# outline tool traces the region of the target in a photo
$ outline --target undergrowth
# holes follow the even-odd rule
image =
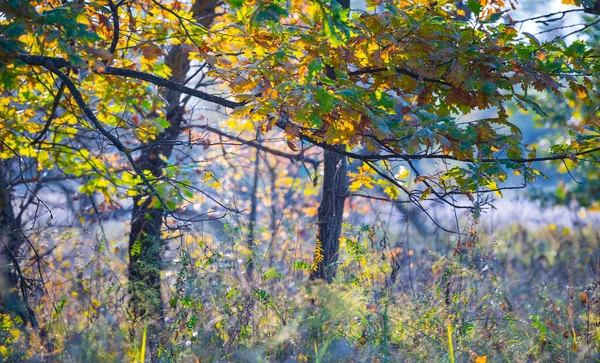
[[[226,253],[198,240],[173,247],[176,258],[163,274],[169,288],[164,290],[166,318],[160,342],[160,360],[166,362],[268,362],[417,362],[520,362],[551,361],[572,362],[600,360],[600,261],[599,236],[592,226],[573,231],[547,226],[532,231],[519,226],[512,226],[494,236],[481,233],[477,239],[466,241],[413,241],[409,249],[405,238],[392,243],[393,238],[370,226],[354,227],[346,224],[337,278],[332,285],[307,280],[310,267],[310,254],[297,254],[292,245],[277,258],[258,263],[257,278],[247,282],[236,249]],[[126,275],[116,247],[95,248],[88,261],[63,259],[74,262],[44,267],[46,284],[33,304],[43,329],[23,331],[9,316],[0,316],[0,354],[6,361],[106,362],[137,361],[145,359],[140,341],[132,341],[126,309]]]

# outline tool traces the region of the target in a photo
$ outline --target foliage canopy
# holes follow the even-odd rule
[[[560,98],[567,89],[575,92],[580,100],[589,100],[598,69],[595,51],[578,40],[567,45],[562,39],[542,43],[529,33],[521,34],[506,19],[498,3],[468,2],[469,17],[452,2],[384,2],[376,12],[347,11],[334,2],[230,2],[210,28],[203,27],[183,3],[135,2],[33,2],[12,0],[2,5],[6,16],[2,24],[2,85],[6,96],[2,103],[2,157],[36,158],[39,171],[56,167],[74,176],[89,175],[84,191],[102,191],[108,196],[121,186],[134,195],[140,177],[147,188],[156,190],[158,201],[174,211],[183,199],[170,197],[167,188],[135,166],[136,148],[170,126],[161,107],[161,88],[175,89],[234,111],[229,117],[258,124],[264,133],[276,126],[284,130],[291,150],[297,151],[297,139],[326,148],[344,144],[343,154],[365,163],[353,177],[352,189],[370,185],[376,174],[391,198],[406,197],[414,202],[432,197],[459,206],[447,197],[452,194],[468,194],[476,211],[483,202],[479,196],[488,191],[499,193],[510,171],[522,176],[524,186],[541,174],[531,162],[552,159],[575,161],[597,150],[598,125],[592,123],[579,130],[569,130],[573,142],[555,145],[541,155],[523,143],[520,129],[511,122],[506,106],[509,101],[545,116],[545,110],[534,100],[536,92],[550,92]],[[192,61],[207,66],[209,77],[226,82],[231,96],[217,96],[168,81],[172,71],[160,59],[175,45],[181,46]],[[98,154],[94,148],[75,147],[71,141],[80,132],[98,132],[111,148],[109,153]],[[397,172],[386,161],[403,161],[416,177],[410,189]],[[421,160],[453,162],[421,171],[415,163]],[[484,118],[461,121],[461,116],[477,110],[493,110]]]

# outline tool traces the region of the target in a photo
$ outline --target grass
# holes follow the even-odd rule
[[[332,285],[307,281],[310,265],[311,247],[291,243],[274,258],[259,260],[256,279],[251,285],[239,278],[240,270],[236,262],[243,254],[243,241],[229,249],[209,247],[204,242],[191,239],[188,244],[178,246],[176,260],[164,276],[170,287],[163,291],[168,316],[160,344],[160,360],[167,362],[197,361],[294,362],[392,362],[403,361],[470,362],[597,361],[600,357],[600,254],[598,233],[592,225],[574,231],[545,226],[531,230],[515,224],[494,235],[479,234],[477,243],[464,247],[454,256],[456,242],[439,240],[430,241],[413,239],[409,250],[405,239],[391,245],[392,238],[369,226],[354,227],[346,224],[337,278]],[[91,254],[87,261],[73,261],[65,250],[44,267],[47,292],[38,297],[35,304],[45,335],[19,330],[9,317],[2,316],[0,354],[6,359],[27,361],[94,362],[144,361],[148,359],[144,336],[138,342],[130,335],[131,327],[125,310],[127,293],[124,261],[117,258],[114,246]]]

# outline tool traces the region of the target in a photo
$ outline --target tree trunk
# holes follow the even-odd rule
[[[152,361],[157,359],[157,348],[160,338],[160,333],[164,326],[164,310],[161,292],[161,255],[163,244],[161,237],[164,214],[163,206],[157,206],[155,197],[146,193],[133,198],[133,209],[129,242],[129,288],[130,296],[129,311],[133,322],[130,334],[139,338],[146,324],[147,345]],[[169,126],[148,145],[136,161],[142,170],[149,171],[157,178],[161,177],[165,163],[162,159],[171,157],[174,142],[180,135],[183,125],[184,106],[180,103],[181,93],[169,89],[165,95],[167,105],[166,116]],[[190,62],[186,52],[178,44],[171,48],[164,62],[173,71],[170,80],[183,84],[190,68]],[[216,0],[196,0],[193,5],[194,14],[200,24],[207,26],[212,22]]]
[[[156,197],[146,193],[133,198],[133,209],[129,242],[129,271],[130,313],[133,321],[132,335],[139,335],[143,330],[143,324],[147,325],[147,341],[149,350],[154,361],[161,330],[164,323],[163,304],[161,292],[161,255],[163,244],[161,234],[165,209],[156,203]],[[163,158],[169,158],[173,150],[173,143],[178,137],[181,132],[184,108],[179,105],[179,92],[168,91],[165,97],[168,103],[167,108],[166,118],[170,126],[146,147],[140,156],[136,161],[142,170],[149,171],[159,179],[162,175],[162,170],[165,165]],[[189,68],[189,63],[179,46],[174,46],[168,55],[166,63],[171,67],[173,62],[179,62],[188,68],[173,69],[173,75],[170,79],[176,82],[182,82]],[[184,62],[179,57],[185,57]]]
[[[330,284],[336,275],[339,249],[339,240],[342,226],[344,205],[348,192],[347,161],[346,157],[335,152],[326,150],[324,153],[324,175],[322,191],[322,199],[318,209],[317,244],[315,251],[313,267],[310,277],[311,280],[318,279],[323,279]]]
[[[324,175],[322,191],[322,199],[318,211],[316,243],[313,265],[310,276],[310,280],[323,279],[330,284],[336,276],[339,250],[339,241],[343,219],[343,212],[345,201],[348,195],[347,160],[345,156],[326,150],[324,154]],[[326,73],[328,77],[335,80],[336,76],[335,71],[332,67],[327,66]],[[337,0],[343,8],[350,8],[350,0]],[[341,144],[340,148],[345,147]]]
[[[25,241],[19,221],[16,222],[12,202],[12,197],[8,180],[9,172],[8,167],[9,161],[0,159],[0,314],[7,314],[13,317],[19,317],[24,324],[28,322],[35,328],[37,328],[37,322],[33,311],[30,307],[27,300],[27,288],[26,283],[20,269],[19,260],[21,253],[21,249]]]
[[[260,152],[257,148],[255,156],[253,183],[251,189],[251,201],[250,212],[248,217],[249,221],[249,230],[246,243],[250,253],[246,261],[247,281],[252,282],[255,269],[256,243],[254,231],[255,233],[257,214],[257,206],[258,202],[257,193],[259,177],[260,157]]]

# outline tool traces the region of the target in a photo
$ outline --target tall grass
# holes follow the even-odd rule
[[[461,246],[459,253],[453,254],[457,242],[443,236],[433,241],[412,239],[408,250],[406,240],[390,243],[391,237],[370,226],[347,226],[344,231],[337,279],[331,285],[307,281],[310,265],[310,253],[296,254],[294,258],[257,259],[257,279],[250,284],[240,277],[237,252],[226,253],[217,246],[208,247],[204,242],[177,248],[176,260],[164,277],[170,287],[164,290],[168,318],[160,342],[159,359],[165,362],[209,361],[392,362],[436,361],[463,362],[594,361],[599,359],[600,327],[600,247],[598,233],[592,225],[573,232],[547,226],[532,230],[515,225],[493,235],[480,234],[477,243]],[[94,362],[147,361],[146,342],[129,341],[129,323],[126,312],[126,282],[123,262],[109,248],[95,254],[88,267],[59,264],[46,266],[47,292],[41,294],[35,304],[44,332],[20,331],[8,316],[0,316],[0,353],[5,360],[25,361]]]

